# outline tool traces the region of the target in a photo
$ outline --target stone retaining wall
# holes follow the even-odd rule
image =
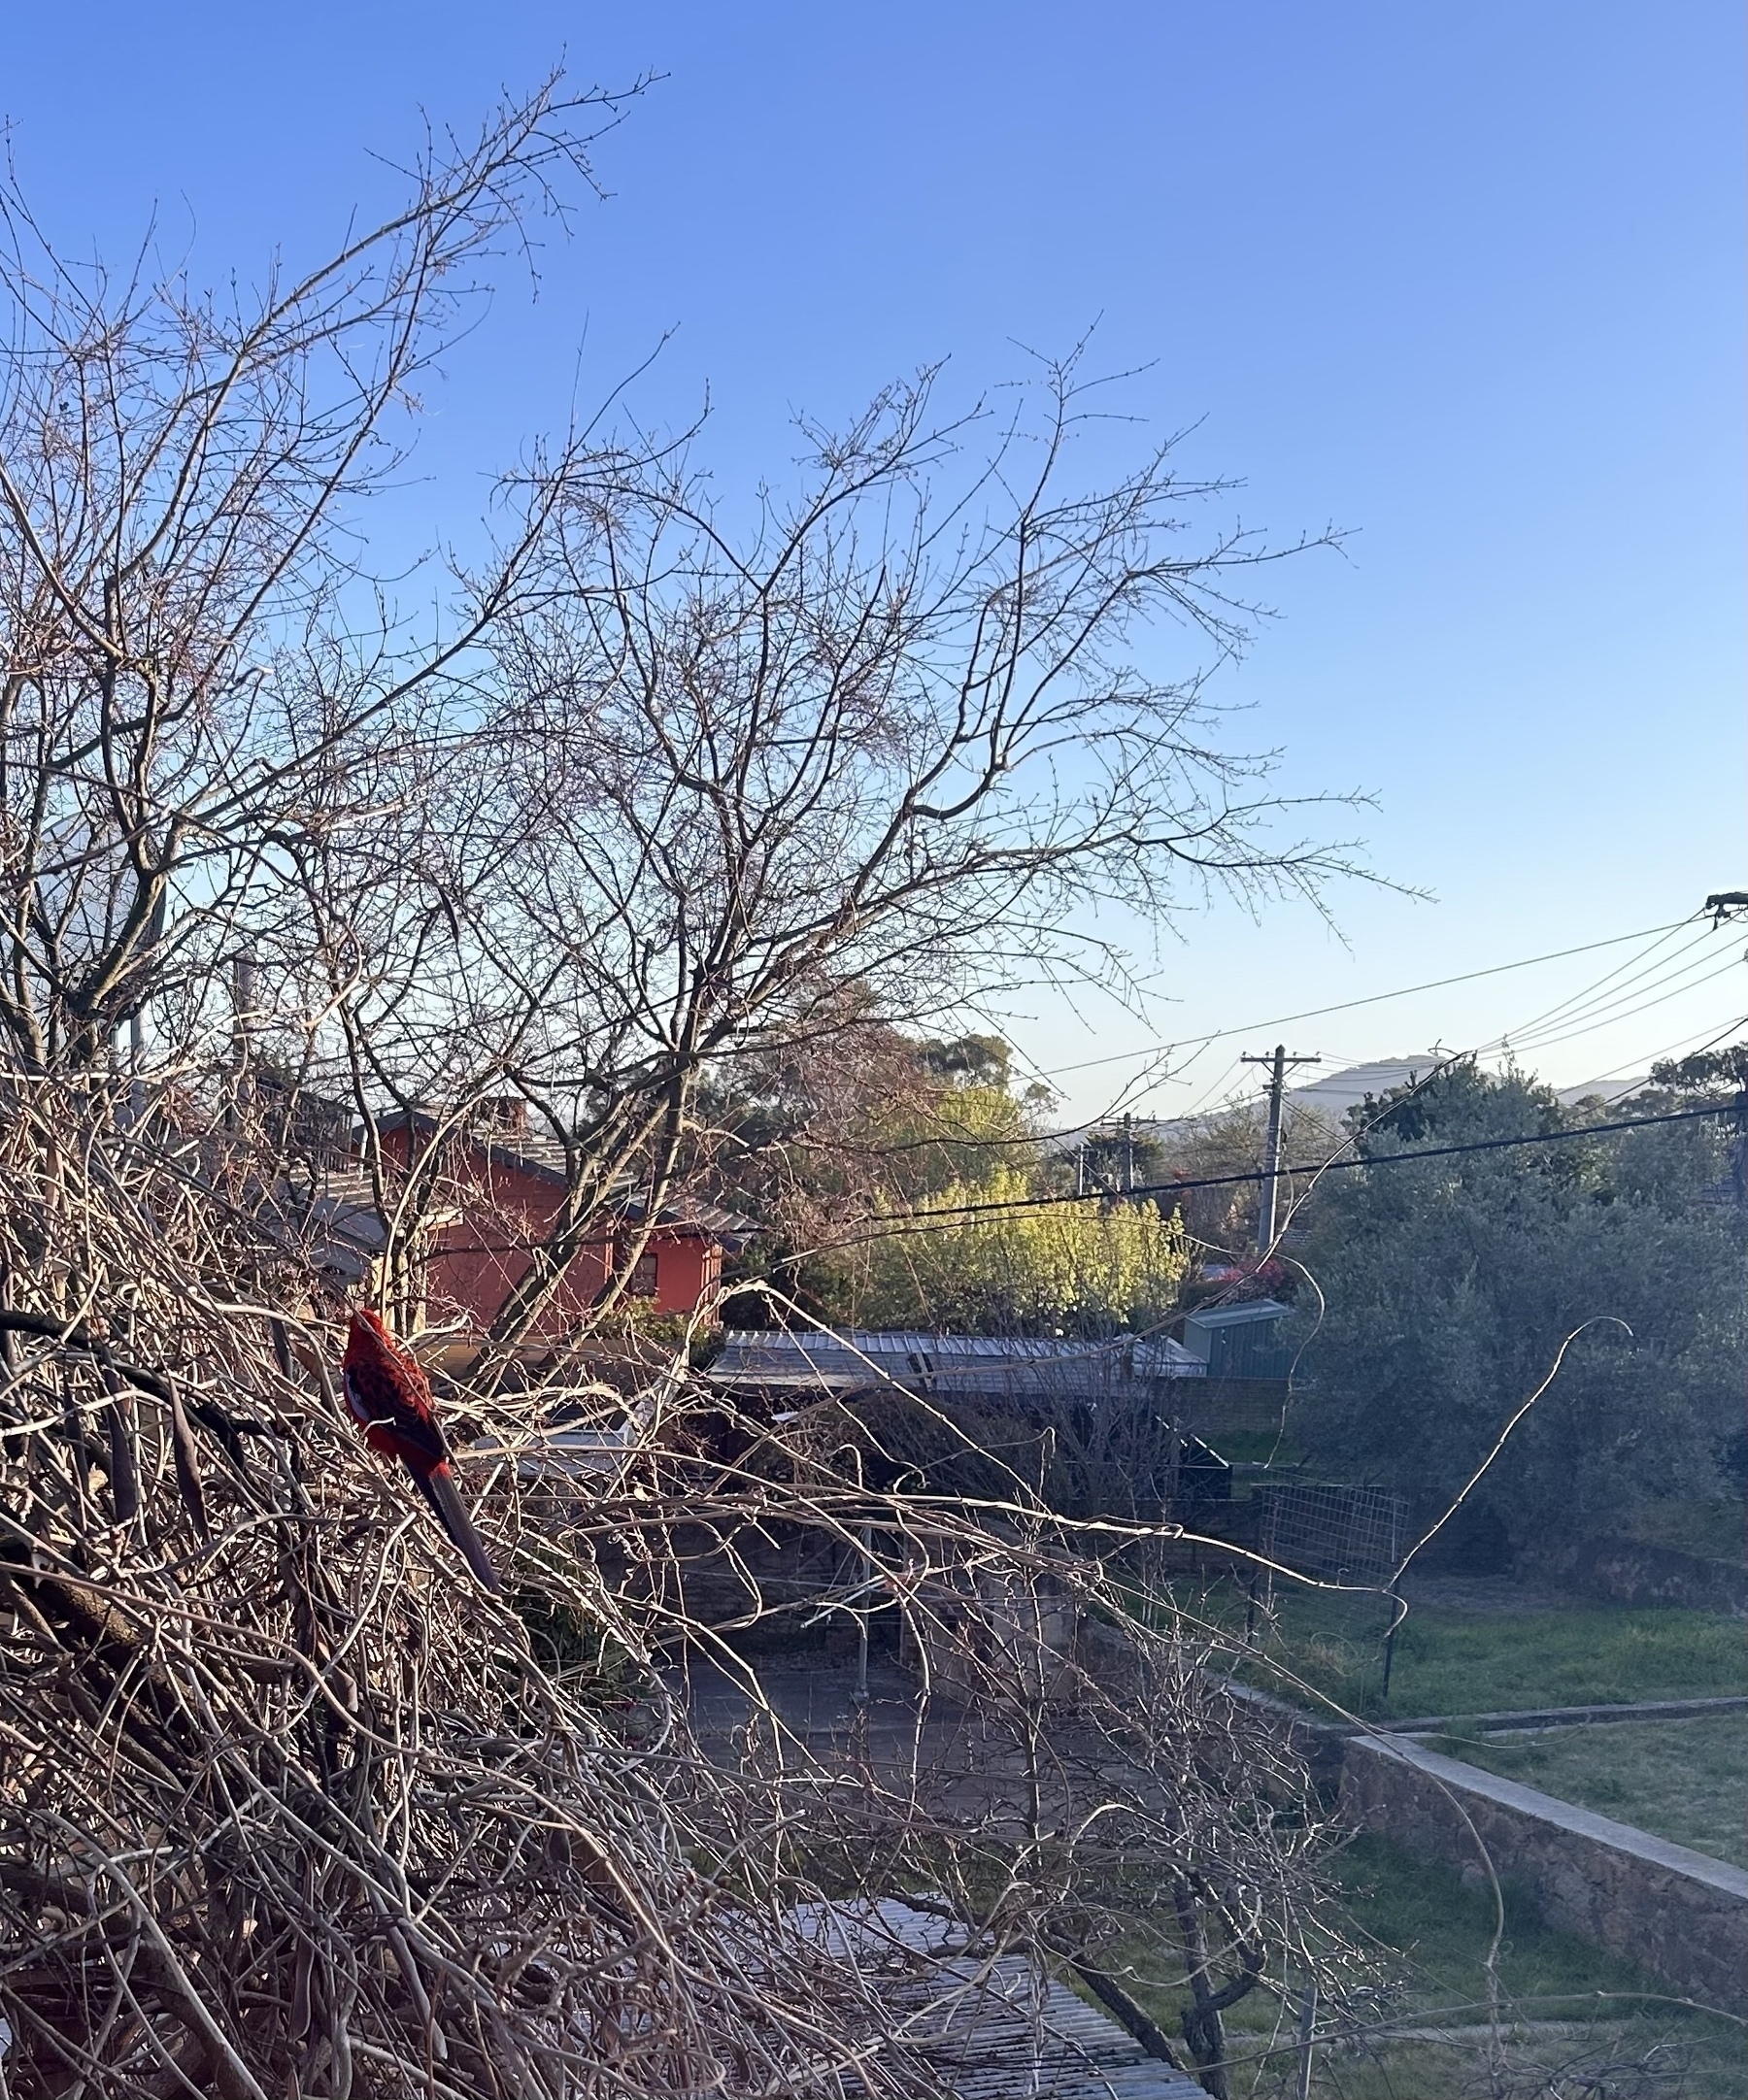
[[[1677,1992],[1713,2006],[1748,2014],[1748,1872],[1395,1737],[1354,1735],[1344,1743],[1340,1801],[1348,1820],[1423,1854],[1456,1865],[1478,1860],[1477,1838],[1485,1846],[1498,1874],[1522,1885],[1547,1919],[1647,1968]]]

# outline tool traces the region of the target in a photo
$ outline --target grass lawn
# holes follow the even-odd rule
[[[1545,1923],[1507,1883],[1505,1934],[1500,1948],[1499,1974],[1505,2011],[1514,2024],[1506,2050],[1523,2074],[1531,2065],[1571,2064],[1562,2090],[1604,2094],[1665,2091],[1693,2097],[1738,2095],[1748,2088],[1748,2050],[1739,2026],[1684,2013],[1657,2000],[1665,1987],[1634,1967]],[[1361,1839],[1345,1854],[1339,1869],[1351,1918],[1400,1959],[1406,1978],[1391,2013],[1397,2024],[1449,2031],[1485,2021],[1485,1956],[1496,1919],[1491,1890],[1466,1884],[1455,1870],[1422,1861],[1379,1839]],[[1325,2090],[1350,2100],[1413,2093],[1421,2100],[1487,2091],[1482,2046],[1472,2038],[1467,2047],[1400,2042],[1385,2045],[1375,2062],[1336,2055]]]
[[[1311,2091],[1317,2100],[1481,2100],[1488,2094],[1486,1957],[1496,1919],[1491,1891],[1466,1884],[1455,1870],[1418,1860],[1386,1841],[1358,1840],[1336,1863],[1348,1936],[1370,1943],[1390,1983],[1353,2008],[1365,2031],[1330,2043],[1316,2054]],[[1619,2100],[1658,2094],[1689,2100],[1736,2100],[1748,2087],[1748,2050],[1740,2027],[1674,2007],[1656,1979],[1568,1934],[1550,1928],[1506,1885],[1506,1928],[1497,1961],[1504,2044],[1498,2089],[1519,2097],[1549,2092]],[[1260,1989],[1227,2015],[1233,2100],[1285,2100],[1296,2077],[1293,2012]],[[1180,2032],[1181,1993],[1148,1984],[1139,1960],[1128,1985],[1169,2034]]]
[[[1274,1626],[1262,1632],[1249,1675],[1258,1683],[1302,1705],[1311,1703],[1301,1685],[1367,1717],[1397,1718],[1748,1692],[1748,1641],[1741,1621],[1722,1615],[1672,1608],[1641,1609],[1584,1601],[1512,1610],[1507,1589],[1457,1603],[1411,1595],[1409,1616],[1397,1635],[1390,1697],[1383,1697],[1381,1645],[1390,1606],[1376,1595],[1333,1595],[1283,1587],[1277,1591]],[[1189,1607],[1241,1626],[1243,1601],[1228,1591]]]
[[[1748,1868],[1748,1713],[1737,1712],[1700,1718],[1643,1722],[1617,1722],[1547,1731],[1530,1736],[1475,1736],[1458,1726],[1429,1746],[1565,1800]]]

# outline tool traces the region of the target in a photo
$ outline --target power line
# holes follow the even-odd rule
[[[1631,1062],[1651,1065],[1678,1050],[1683,1050],[1692,1055],[1703,1054],[1744,1027],[1748,1027],[1748,1014],[1734,1018],[1701,1044],[1690,1035],[1677,1039]],[[1611,1106],[1644,1082],[1635,1077],[1604,1099],[1604,1106]],[[1623,1066],[1600,1078],[1613,1079],[1629,1067]]]
[[[1705,926],[1671,956],[1651,960],[1675,936],[1694,923],[1689,919],[1563,952],[1576,953],[1658,935],[1651,945],[1534,1018],[1488,1042],[1471,1047],[1470,1055],[1487,1055],[1502,1050],[1540,1050],[1610,1026],[1681,997],[1738,967],[1743,958],[1735,954],[1720,965],[1710,960],[1681,961],[1705,942],[1717,923]],[[1181,1077],[1211,1043],[1228,1038],[1237,1030],[1221,1030],[1210,1036],[1162,1047],[1155,1055],[1160,1062],[1172,1050],[1193,1045],[1193,1053],[1175,1077]],[[1202,1093],[1193,1108],[1179,1113],[1179,1119],[1191,1120],[1241,1060],[1234,1060]],[[1555,959],[1560,955],[1546,955],[1469,974],[1480,978]],[[1366,1005],[1434,987],[1428,983],[1365,1000],[1345,1003],[1347,1007]],[[1124,1089],[1128,1097],[1149,1084],[1149,1074],[1141,1074]],[[1664,973],[1648,985],[1640,981],[1658,971]],[[1315,1012],[1335,1013],[1346,1009],[1335,1007]],[[1466,982],[1462,977],[1439,983]]]
[[[1729,962],[1700,976],[1690,977],[1684,982],[1624,1010],[1613,1009],[1586,1019],[1579,1026],[1551,1033],[1539,1033],[1525,1045],[1513,1036],[1500,1046],[1537,1053],[1563,1043],[1611,1027],[1683,998],[1703,984],[1743,967],[1741,958],[1732,958]]]
[[[1282,1174],[1298,1176],[1403,1164],[1419,1160],[1582,1140],[1622,1131],[1743,1113],[1738,1101],[1555,1131],[1343,1159],[1300,1163],[1280,1168]],[[1074,1192],[1062,1192],[889,1214],[881,1229],[830,1242],[833,1249],[904,1233],[913,1228],[925,1231],[990,1215],[1007,1215],[1094,1200]],[[1137,1185],[1131,1193],[1136,1197],[1163,1197],[1204,1188],[1260,1183],[1268,1178],[1264,1169]]]
[[[1070,1073],[1139,1060],[1161,1062],[1180,1050],[1193,1050],[1192,1063],[1211,1045],[1242,1034],[1302,1019],[1348,1012],[1439,988],[1444,988],[1658,936],[1665,937],[1693,924],[1693,917],[1661,925],[1485,968],[1253,1023],[1213,1030],[1206,1035],[1048,1068],[1039,1065],[1015,1044],[1009,1047],[1024,1061],[1034,1079],[1045,1083]],[[948,1130],[908,1142],[891,1150],[914,1151],[940,1143],[965,1150],[1003,1150],[1044,1146],[1104,1127],[1115,1119],[1113,1110],[1055,1130],[993,1138]],[[1514,1041],[1529,1049],[1543,1047],[1522,1039],[1557,1018],[1571,1017],[1574,1006],[1581,1015],[1620,973],[1636,969],[1641,977],[1655,948],[1628,961],[1522,1026],[1520,1030],[1477,1047],[1475,1054],[1485,1054]],[[1188,1110],[1181,1111],[1171,1120],[1193,1120],[1227,1077],[1238,1070],[1241,1060],[1235,1057],[1204,1089]],[[1131,1096],[1148,1076],[1140,1073],[1126,1083],[1117,1100]],[[1678,988],[1682,991],[1695,988],[1702,978]],[[1720,975],[1734,965],[1733,960],[1711,974]],[[1647,1007],[1665,1003],[1662,998],[1646,1002]],[[1719,921],[1715,920],[1701,932],[1708,935]],[[1614,1019],[1627,1019],[1631,1015],[1615,1015]]]
[[[1735,954],[1721,965],[1710,959],[1677,963],[1671,971],[1669,956],[1654,964],[1648,959],[1667,945],[1670,936],[1692,922],[1682,921],[1634,956],[1627,959],[1587,988],[1574,993],[1539,1017],[1490,1041],[1471,1046],[1465,1055],[1482,1058],[1506,1050],[1537,1051],[1607,1028],[1686,996],[1703,984],[1739,968],[1744,958]],[[1677,952],[1689,957],[1713,929],[1708,927]],[[1653,970],[1665,972],[1650,985],[1641,983]]]
[[[1677,934],[1692,930],[1693,921],[1684,921],[1664,933],[1635,954],[1623,960],[1589,985],[1567,995],[1555,1006],[1524,1022],[1513,1034],[1530,1032],[1587,1007],[1625,975],[1626,983],[1631,983],[1651,970],[1664,968],[1670,958],[1665,954],[1656,960]],[[1675,950],[1677,957],[1687,955],[1704,943],[1712,928],[1703,924],[1695,935]]]
[[[1563,959],[1678,930],[1692,921],[1688,918],[1560,950],[1310,1010],[1214,1031],[1202,1036],[1037,1070],[1036,1076],[1046,1080],[1116,1063],[1160,1057],[1186,1047],[1202,1047],[1230,1036],[1252,1033],[1296,1021],[1348,1011]]]
[[[1634,1012],[1681,996],[1712,977],[1739,967],[1742,957],[1733,952],[1720,964],[1715,950],[1709,955],[1694,956],[1692,943],[1675,957],[1664,957],[1662,961],[1582,998],[1509,1032],[1499,1040],[1530,1047],[1586,1032],[1628,1017],[1623,1007]]]
[[[1653,985],[1641,985],[1636,996],[1627,988],[1648,974],[1650,968],[1666,969],[1671,957],[1657,965],[1648,965],[1644,952],[1620,965],[1601,979],[1518,1029],[1477,1045],[1462,1054],[1483,1057],[1504,1049],[1536,1050],[1568,1041],[1655,1009],[1740,967],[1744,958],[1735,954],[1720,965],[1709,959],[1699,965],[1679,963]],[[1059,1144],[1068,1139],[1114,1126],[1119,1117],[1110,1111],[1076,1123],[1048,1130],[988,1138],[944,1126],[941,1130],[884,1149],[894,1153],[949,1145],[962,1150],[1015,1150]],[[1211,1097],[1245,1062],[1269,1061],[1237,1055],[1211,1081],[1194,1102],[1168,1117],[1147,1120],[1179,1123],[1193,1122]],[[1624,971],[1635,972],[1604,997],[1597,995]],[[1528,967],[1531,961],[1559,959],[1550,955],[1496,967],[1499,971]],[[1237,1028],[1219,1031],[1218,1036],[1200,1039],[1201,1046],[1238,1034]],[[1164,1046],[1149,1054],[1161,1058],[1184,1044]],[[1407,992],[1376,995],[1372,1000],[1354,1001],[1348,1005],[1365,1005]],[[1537,1032],[1558,1020],[1562,1025],[1554,1035],[1542,1035]],[[1618,1012],[1622,1000],[1636,997],[1640,1002]],[[1691,922],[1683,921],[1663,930],[1665,934]],[[1691,943],[1679,952],[1686,955],[1697,943]],[[1033,1071],[1043,1077],[1053,1077],[1033,1065]],[[1432,987],[1422,985],[1406,988],[1409,992]],[[1622,939],[1643,939],[1643,934],[1618,937]],[[1497,971],[1473,972],[1476,976],[1493,975]],[[1316,1011],[1327,1014],[1343,1010],[1333,1008]],[[1712,929],[1708,926],[1699,937],[1702,942]],[[1129,1094],[1137,1082],[1131,1082],[1124,1093]],[[1607,947],[1614,943],[1598,943],[1592,947]],[[1686,978],[1671,988],[1671,981]],[[1062,1066],[1059,1072],[1080,1068]],[[1458,978],[1441,983],[1464,982]],[[1096,1064],[1117,1060],[1093,1060]]]
[[[1530,1021],[1507,1030],[1497,1037],[1470,1047],[1470,1055],[1488,1055],[1508,1048],[1535,1050],[1590,1033],[1690,992],[1708,980],[1737,967],[1740,957],[1734,957],[1720,966],[1705,959],[1668,967],[1671,957],[1653,964],[1648,959],[1692,922],[1682,921],[1590,985],[1574,993]],[[1628,986],[1636,983],[1654,969],[1667,973],[1657,981],[1661,995],[1621,1012]],[[1712,929],[1708,926],[1677,952],[1685,956],[1706,940]],[[1195,1050],[1184,1070],[1201,1053]],[[1632,974],[1617,984],[1624,972]],[[1547,1032],[1557,1022],[1558,1033]]]

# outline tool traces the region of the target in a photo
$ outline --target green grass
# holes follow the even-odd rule
[[[1489,2016],[1485,1964],[1496,1918],[1492,1891],[1382,1840],[1362,1837],[1334,1863],[1344,1938],[1369,1943],[1381,1983],[1349,2007],[1373,2032],[1318,2052],[1311,2090],[1317,2100],[1480,2100],[1489,2092],[1485,2033]],[[1544,1922],[1508,1883],[1497,1968],[1507,2090],[1514,2094],[1588,2092],[1597,2100],[1637,2100],[1655,2093],[1689,2100],[1732,2100],[1748,2088],[1748,2052],[1740,2027],[1673,2006],[1664,1986],[1631,1965]],[[1296,2071],[1293,2017],[1272,1994],[1259,1989],[1226,2016],[1234,2100],[1286,2100]],[[1181,2032],[1184,1992],[1145,1981],[1160,1952],[1139,1933],[1117,1953],[1130,1988],[1169,2035]],[[1441,2031],[1449,2040],[1395,2039],[1402,2028]],[[1566,2083],[1544,2083],[1563,2064],[1574,2072]]]
[[[1491,1888],[1450,1868],[1421,1859],[1383,1839],[1358,1838],[1336,1862],[1335,1875],[1353,1917],[1371,1937],[1412,1964],[1412,1993],[1427,2009],[1438,2001],[1464,2006],[1486,1994],[1482,1966],[1497,1917]],[[1659,1988],[1629,1964],[1569,1934],[1549,1926],[1510,1883],[1504,1883],[1505,1928],[1498,1958],[1499,1984],[1507,2000],[1528,2002],[1599,1990],[1631,1992]]]
[[[1539,1610],[1491,1610],[1413,1603],[1396,1640],[1390,1697],[1383,1697],[1381,1642],[1390,1615],[1385,1599],[1285,1590],[1277,1594],[1276,1626],[1262,1638],[1248,1673],[1257,1683],[1304,1704],[1294,1678],[1351,1711],[1381,1719],[1729,1694],[1748,1691],[1748,1646],[1741,1621],[1724,1616],[1674,1608],[1641,1609],[1597,1604]],[[1242,1624],[1243,1602],[1229,1594],[1208,1608],[1228,1624]]]
[[[1221,1431],[1210,1430],[1205,1438],[1229,1463],[1266,1463],[1285,1468],[1299,1462],[1307,1455],[1301,1447],[1275,1429]]]
[[[1560,1729],[1527,1737],[1474,1736],[1458,1727],[1431,1747],[1576,1804],[1748,1868],[1748,1712],[1681,1720],[1609,1723]]]
[[[1748,2077],[1748,2053],[1740,2028],[1659,2002],[1666,1987],[1627,1962],[1545,1923],[1509,1882],[1504,1884],[1505,1925],[1497,1965],[1503,2011],[1516,2027],[1508,2049],[1521,2067],[1588,2054],[1623,2067],[1599,2091],[1628,2093],[1640,2088],[1629,2066],[1662,2059],[1666,2083],[1645,2080],[1645,2090],[1679,2090],[1689,2096],[1739,2096]],[[1491,1888],[1470,1884],[1451,1868],[1426,1862],[1380,1839],[1357,1840],[1336,1867],[1350,1918],[1395,1957],[1405,1980],[1389,2011],[1396,2023],[1452,2029],[1486,2023],[1485,1959],[1496,1917]],[[1486,2091],[1480,2050],[1394,2042],[1372,2062],[1336,2059],[1316,2090],[1358,2100],[1388,2094],[1432,2100]],[[1595,2027],[1590,2033],[1537,2032],[1534,2021]],[[1586,2089],[1576,2078],[1565,2090]]]

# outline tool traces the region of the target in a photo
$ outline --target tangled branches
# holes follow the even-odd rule
[[[26,2093],[319,2092],[548,2093],[756,2086],[802,2073],[825,2046],[819,2021],[832,1991],[790,1948],[778,1964],[755,1908],[722,1919],[722,1888],[697,1872],[654,1764],[539,1666],[516,1618],[457,1583],[415,1511],[363,1453],[315,1378],[320,1330],[239,1310],[247,1302],[294,1311],[296,1278],[204,1187],[196,1151],[70,1113],[66,1094],[17,1089],[7,1120],[5,1234],[10,1294],[0,1516],[6,1639],[0,1661],[0,1909],[9,1954],[0,1985]]]
[[[490,1402],[453,1387],[447,1413],[518,1611],[474,1589],[418,1506],[365,1451],[328,1387],[334,1306],[219,1169],[223,1147],[86,1083],[12,1082],[2,1132],[5,1383],[0,1406],[0,2010],[14,2037],[4,2070],[21,2095],[749,2092],[919,2089],[930,2077],[873,1981],[794,1925],[798,1905],[920,1889],[983,1928],[991,1946],[1076,1966],[1121,1997],[1118,1915],[1154,1915],[1197,1978],[1193,2054],[1217,2057],[1220,1997],[1306,1958],[1306,1789],[1281,1749],[1237,1715],[1178,1630],[1116,1625],[1117,1576],[1014,1505],[946,1504],[863,1481],[875,1455],[824,1438],[813,1415],[788,1430],[689,1416],[683,1377],[644,1387],[618,1471],[586,1483],[549,1462],[554,1390]],[[823,1617],[882,1629],[900,1620],[917,1695],[830,1742],[812,1741],[761,1678],[748,1632]],[[688,1677],[731,1687],[739,1711],[716,1736],[688,1713]]]

